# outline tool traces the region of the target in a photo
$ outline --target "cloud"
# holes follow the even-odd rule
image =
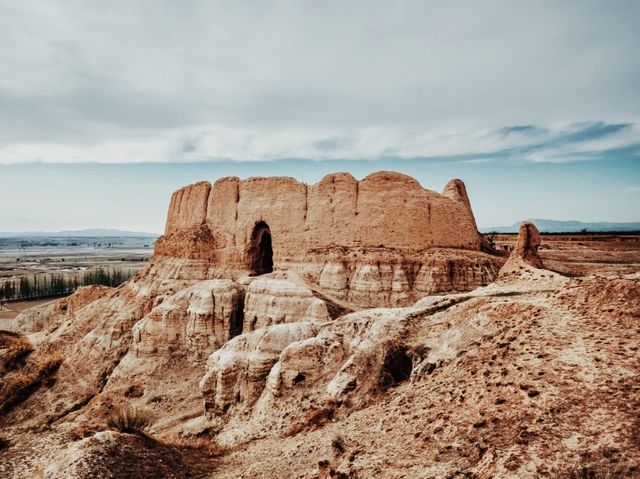
[[[0,0],[0,64],[0,162],[108,162],[191,161],[226,159],[259,161],[279,158],[352,159],[443,157],[486,160],[483,154],[504,159],[553,162],[594,158],[612,151],[632,152],[638,144],[640,63],[632,61],[640,36],[635,24],[640,14],[639,2],[628,1],[614,9],[599,3],[582,1],[479,4],[473,1],[435,2],[408,1],[326,2],[263,1],[222,3],[199,1],[185,3],[159,0],[96,2],[49,0],[22,2]]]
[[[481,163],[500,161],[557,163],[604,159],[617,156],[640,157],[640,126],[636,124],[612,125],[599,122],[555,126],[547,128],[533,128],[505,133],[510,127],[495,130],[465,131],[420,131],[388,127],[344,129],[295,128],[266,130],[231,128],[213,128],[205,130],[169,132],[160,137],[151,135],[142,137],[103,141],[77,145],[61,143],[19,143],[0,148],[0,163],[52,162],[57,163],[91,162],[106,163],[151,162],[244,161],[265,161],[281,159],[342,160],[414,159],[418,158]]]

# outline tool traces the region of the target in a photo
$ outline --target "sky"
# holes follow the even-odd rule
[[[586,221],[639,221],[640,215],[640,2],[634,1],[393,1],[226,1],[104,0],[0,1],[0,231],[58,230],[103,227],[162,232],[171,192],[185,184],[227,176],[288,175],[311,184],[332,171],[350,171],[357,179],[379,169],[400,171],[416,177],[424,187],[438,191],[455,176],[466,182],[479,227],[507,225],[526,218],[572,219]]]

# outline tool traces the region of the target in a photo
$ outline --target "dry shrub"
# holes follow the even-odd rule
[[[33,394],[41,385],[50,383],[54,375],[62,363],[63,360],[61,355],[55,353],[40,357],[31,362],[20,372],[9,375],[5,380],[3,385],[0,389],[0,411],[7,412],[17,405],[23,402]]]
[[[39,386],[38,377],[37,372],[30,372],[26,373],[17,373],[6,379],[0,394],[1,409],[3,412],[7,412],[20,403],[27,399]]]
[[[331,444],[332,450],[333,448],[335,455],[339,455],[345,452],[346,448],[346,444],[345,440],[343,436],[339,434],[336,434],[332,440]]]
[[[107,428],[118,431],[123,433],[134,434],[145,436],[147,431],[151,426],[153,422],[151,415],[145,411],[129,406],[123,407],[116,407],[112,413],[108,416],[106,424]]]
[[[33,347],[26,337],[20,336],[12,340],[10,344],[6,349],[3,359],[3,367],[5,371],[10,371],[23,364],[25,360],[33,351]]]
[[[37,358],[34,362],[35,366],[38,371],[39,376],[43,379],[49,378],[55,374],[61,365],[63,361],[62,356],[58,353],[52,353]]]
[[[219,444],[215,439],[201,438],[185,439],[183,438],[169,444],[177,446],[179,447],[195,449],[206,452],[209,456],[215,457],[222,456],[227,452],[227,448]]]

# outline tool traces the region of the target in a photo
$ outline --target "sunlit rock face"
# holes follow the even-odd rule
[[[500,259],[481,253],[482,244],[464,184],[459,180],[452,180],[441,194],[425,189],[413,178],[394,172],[377,172],[359,181],[347,173],[330,174],[314,185],[307,185],[287,177],[250,178],[244,181],[234,177],[220,179],[213,184],[202,182],[177,190],[171,199],[164,236],[158,240],[152,268],[160,277],[177,279],[237,278],[247,274],[264,274],[272,271],[297,270],[313,286],[357,307],[406,306],[427,294],[470,290],[494,280],[501,263]]]
[[[258,278],[248,286],[245,298],[244,317],[244,324],[243,331],[247,332],[275,324],[301,322],[324,322],[330,319],[325,302],[314,296],[309,288],[284,280]]]

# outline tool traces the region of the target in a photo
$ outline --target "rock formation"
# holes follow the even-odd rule
[[[133,348],[139,355],[150,354],[168,354],[175,350],[183,349],[199,357],[206,357],[233,337],[241,333],[243,328],[242,297],[244,293],[240,287],[230,280],[208,280],[184,289],[162,301],[135,325],[133,332]]]
[[[280,323],[309,322],[324,322],[330,319],[326,305],[324,301],[314,296],[309,288],[289,281],[273,279],[260,278],[251,282],[247,288],[244,307],[244,326],[242,330],[246,332]]]
[[[423,295],[451,291],[465,291],[488,283],[495,278],[501,261],[480,252],[482,240],[478,232],[464,184],[459,180],[452,180],[441,195],[421,187],[417,181],[400,173],[378,172],[358,181],[345,172],[328,175],[315,185],[307,185],[286,177],[254,178],[243,180],[234,177],[221,179],[212,184],[202,182],[178,190],[171,199],[164,236],[157,241],[153,264],[163,277],[186,279],[235,278],[248,274],[263,274],[275,270],[297,270],[313,285],[358,307],[409,305]]]
[[[544,265],[538,253],[538,249],[541,243],[541,237],[535,225],[531,222],[525,221],[520,226],[516,243],[507,261],[500,270],[499,275],[502,277],[506,275],[534,269],[543,269]]]

